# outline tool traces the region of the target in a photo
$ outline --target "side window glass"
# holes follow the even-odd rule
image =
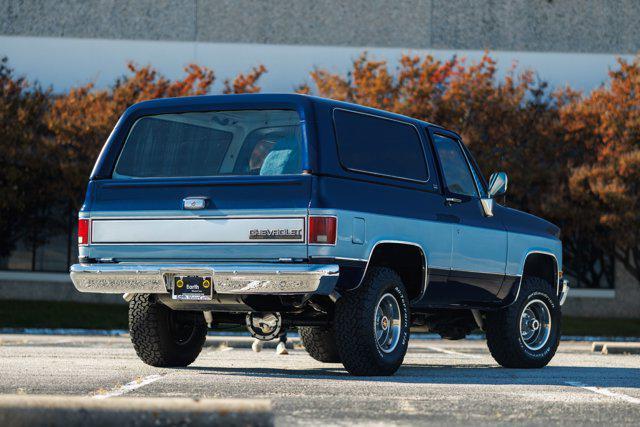
[[[434,143],[443,171],[446,186],[451,193],[474,197],[478,197],[478,193],[466,159],[460,146],[458,141],[444,136],[435,134],[434,137]]]
[[[481,197],[485,198],[488,197],[487,194],[486,182],[484,181],[482,173],[475,159],[469,149],[466,146],[466,151],[472,170],[477,187],[480,191]]]
[[[427,182],[429,176],[421,140],[415,127],[402,122],[369,115],[337,109],[334,112],[334,123],[338,148],[339,159],[344,167],[355,172],[368,173],[395,178],[406,179]]]

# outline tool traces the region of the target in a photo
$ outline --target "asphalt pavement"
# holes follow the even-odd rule
[[[260,353],[251,352],[249,338],[209,337],[205,348],[196,362],[188,368],[174,369],[153,368],[142,363],[137,357],[127,337],[38,335],[0,334],[0,394],[30,394],[96,396],[101,399],[119,399],[129,397],[164,397],[258,399],[270,399],[277,425],[341,425],[490,424],[637,425],[640,421],[640,355],[593,353],[589,342],[563,342],[550,365],[542,370],[517,370],[500,368],[491,358],[484,341],[474,340],[452,341],[413,339],[403,366],[393,377],[352,377],[338,364],[323,364],[311,359],[296,340],[289,355],[276,356],[274,348],[266,348]]]

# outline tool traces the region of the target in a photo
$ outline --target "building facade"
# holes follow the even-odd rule
[[[0,54],[7,55],[14,69],[59,90],[94,80],[99,86],[109,84],[124,71],[127,60],[153,65],[170,77],[179,75],[184,65],[193,62],[213,68],[220,80],[262,63],[270,70],[261,82],[265,91],[286,92],[308,80],[308,74],[316,65],[338,72],[345,72],[353,59],[366,50],[373,56],[394,63],[403,52],[428,53],[445,60],[455,54],[472,59],[480,57],[484,50],[490,50],[505,71],[515,60],[521,67],[535,69],[541,78],[557,85],[571,84],[575,88],[589,89],[600,84],[606,77],[607,69],[615,64],[616,57],[634,55],[640,47],[640,33],[636,29],[640,16],[640,2],[632,0],[324,0],[72,0],[0,0]]]

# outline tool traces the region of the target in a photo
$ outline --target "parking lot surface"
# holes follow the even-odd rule
[[[484,341],[473,340],[451,341],[413,339],[403,366],[393,377],[363,378],[349,376],[340,364],[323,364],[315,361],[296,343],[289,355],[277,356],[273,348],[266,348],[260,353],[251,352],[248,338],[209,337],[205,349],[192,367],[178,369],[153,368],[142,363],[137,357],[127,337],[18,335],[0,335],[0,394],[39,394],[96,396],[115,399],[124,396],[271,399],[277,425],[318,425],[511,424],[515,423],[536,425],[637,424],[640,419],[640,355],[604,355],[592,352],[589,342],[563,342],[551,364],[543,370],[511,370],[498,367],[489,354]]]

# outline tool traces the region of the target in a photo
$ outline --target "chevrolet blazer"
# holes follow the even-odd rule
[[[79,262],[71,267],[71,279],[81,292],[122,293],[129,304],[129,326],[134,347],[142,361],[154,366],[186,366],[193,362],[201,350],[208,330],[223,324],[245,325],[254,337],[267,341],[297,327],[308,354],[322,362],[340,362],[353,375],[391,375],[399,368],[407,350],[411,327],[420,326],[447,339],[460,339],[476,329],[484,330],[491,355],[503,367],[534,368],[547,365],[559,343],[561,307],[569,288],[562,278],[562,253],[558,227],[542,219],[501,205],[494,198],[506,192],[508,176],[500,171],[487,181],[457,133],[426,122],[357,105],[303,95],[253,94],[191,97],[148,101],[131,106],[116,124],[93,169],[78,224]]]

